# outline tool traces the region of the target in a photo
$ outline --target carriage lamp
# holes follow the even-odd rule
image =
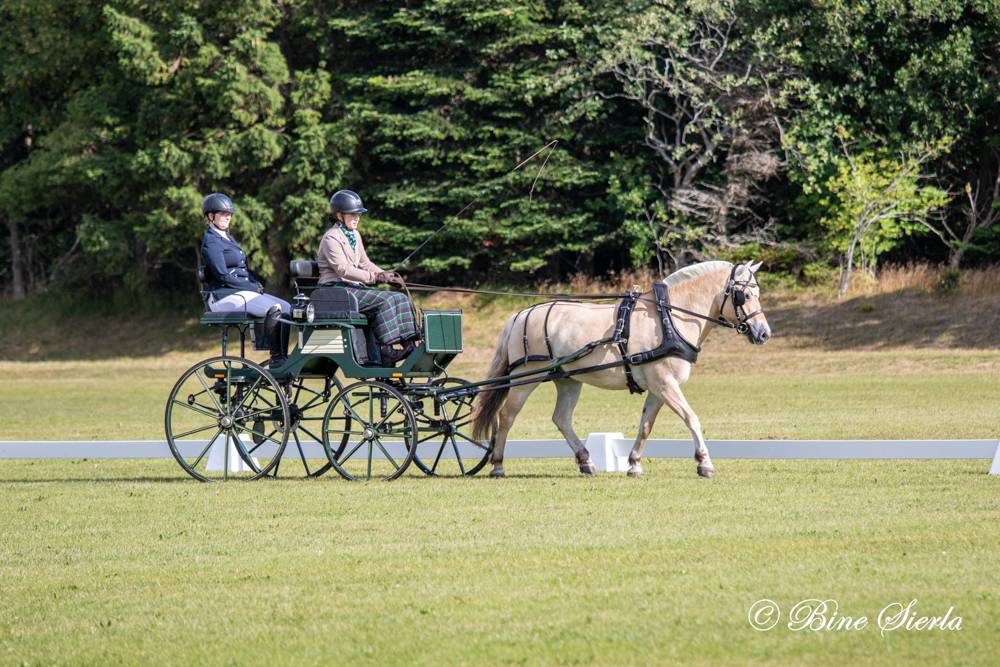
[[[307,320],[307,312],[311,307],[308,296],[300,294],[295,296],[295,298],[291,311],[292,318],[298,321]],[[310,318],[308,321],[312,321]]]
[[[306,307],[305,312],[307,322],[312,323],[315,318],[315,309],[313,304],[309,303]]]

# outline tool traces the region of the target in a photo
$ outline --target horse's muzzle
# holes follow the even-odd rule
[[[771,338],[771,331],[768,325],[762,322],[748,322],[749,327],[746,335],[749,342],[755,345],[763,345]]]

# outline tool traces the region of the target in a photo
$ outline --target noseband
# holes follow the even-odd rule
[[[736,280],[736,271],[742,265],[734,264],[727,282],[719,314],[720,319],[728,322],[723,313],[726,302],[731,298],[738,323],[733,326],[737,333],[746,334],[749,330],[748,320],[762,314],[762,310],[759,309],[747,314],[743,307],[747,301],[747,290],[752,287],[758,286],[754,272],[750,272],[750,279],[740,281]]]

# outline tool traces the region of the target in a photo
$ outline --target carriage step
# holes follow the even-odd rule
[[[201,324],[210,325],[219,325],[226,324],[230,325],[249,324],[263,322],[263,318],[253,316],[243,311],[229,311],[227,312],[205,312],[200,319]]]

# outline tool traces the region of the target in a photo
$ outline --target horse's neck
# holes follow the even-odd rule
[[[717,318],[719,314],[718,296],[722,289],[725,269],[721,269],[694,278],[669,288],[669,296],[671,304],[710,318]],[[676,328],[687,340],[700,346],[711,330],[707,320],[673,311],[673,320]]]

